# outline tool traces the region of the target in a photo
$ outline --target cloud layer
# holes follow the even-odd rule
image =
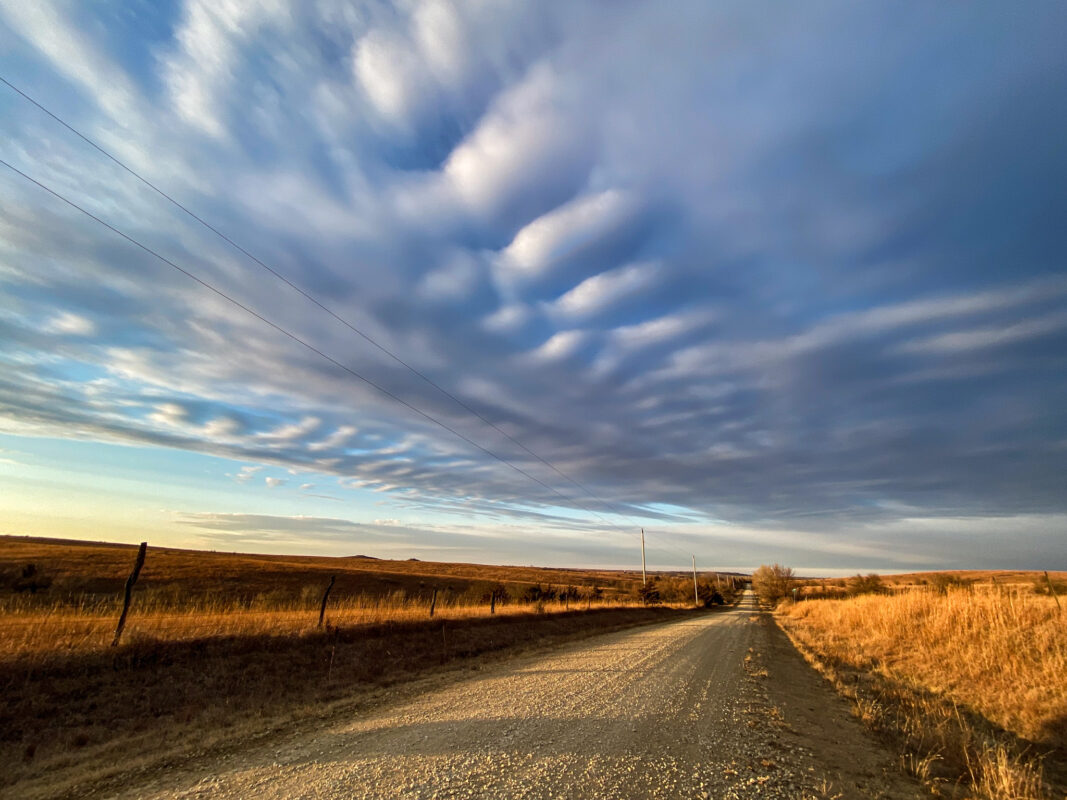
[[[0,1],[0,68],[9,78],[350,322],[603,500],[636,517],[664,520],[663,506],[734,524],[829,532],[843,543],[865,524],[1040,514],[1062,535],[1067,467],[1067,151],[1067,60],[1060,40],[1067,14],[1058,3],[1021,8],[829,3],[814,8],[681,2],[668,14],[649,4],[369,3],[185,3],[139,8]],[[6,171],[0,174],[0,430],[144,443],[331,475],[350,485],[390,492],[418,507],[527,515],[605,507],[246,259],[7,89],[0,87],[3,158],[549,486],[544,487],[404,408]]]

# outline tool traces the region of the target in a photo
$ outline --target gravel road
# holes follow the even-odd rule
[[[186,798],[536,798],[830,798],[843,795],[832,793],[814,751],[802,745],[803,737],[782,737],[783,723],[768,694],[756,643],[765,634],[747,596],[741,607],[688,620],[600,636],[550,653],[516,659],[464,680],[352,720],[334,722],[302,738],[273,741],[221,762],[206,775],[173,776],[129,792],[125,797]],[[881,789],[862,795],[872,797],[923,796],[919,793],[888,794]]]

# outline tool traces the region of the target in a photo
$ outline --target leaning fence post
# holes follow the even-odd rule
[[[111,646],[114,647],[118,645],[126,620],[132,596],[132,588],[136,582],[145,560],[147,546],[147,542],[142,542],[140,545],[134,567],[127,580],[125,586],[123,607]]]
[[[429,617],[433,618],[436,604],[437,595],[438,593],[436,588],[434,588],[432,596],[431,603],[429,611]]]
[[[1044,572],[1048,584],[1050,593],[1055,600],[1057,605],[1058,610],[1062,611],[1062,607],[1059,600],[1058,596],[1053,583],[1047,571]]]
[[[491,604],[490,611],[491,615],[496,613],[495,612],[496,594],[495,589],[491,594]]]
[[[327,604],[327,601],[335,582],[336,576],[332,575],[329,583],[326,588],[322,598],[319,618],[318,623],[318,627],[322,628],[324,621],[324,616]]]

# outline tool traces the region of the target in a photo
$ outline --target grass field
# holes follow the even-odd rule
[[[37,797],[80,796],[82,786],[163,758],[189,758],[206,746],[216,747],[326,713],[332,704],[356,702],[362,697],[433,670],[477,666],[495,653],[510,652],[691,613],[691,608],[645,607],[636,596],[641,573],[379,560],[365,557],[335,558],[264,556],[149,548],[120,646],[111,647],[125,580],[135,561],[136,546],[0,537],[0,763],[0,796]],[[692,606],[692,578],[665,574],[657,576],[664,599],[681,598],[676,606]],[[322,594],[334,577],[323,627],[318,625]],[[433,618],[428,610],[436,592]]]
[[[821,599],[780,606],[779,621],[798,645],[854,702],[859,713],[874,727],[893,733],[899,739],[911,769],[950,797],[961,778],[974,797],[1025,800],[1052,796],[1039,778],[1043,766],[1049,781],[1059,787],[1067,738],[1067,615],[1052,598],[1034,592],[1035,574],[983,575],[981,584],[949,585],[943,592],[930,587],[942,584],[929,575],[897,581],[899,586],[927,586],[926,590],[906,589],[837,600]]]
[[[1010,590],[1023,592],[1034,591],[1043,595],[1048,592],[1047,581],[1051,580],[1061,594],[1067,594],[1067,571],[1051,571],[1048,580],[1043,571],[1003,570],[946,570],[929,572],[880,575],[878,579],[884,590],[896,593],[930,589],[940,590],[969,587],[978,592]],[[839,599],[851,596],[855,577],[833,578],[801,578],[797,579],[798,599]]]
[[[436,620],[454,620],[511,615],[639,605],[640,572],[576,570],[409,561],[388,561],[359,556],[342,558],[250,555],[150,547],[134,591],[130,615],[123,635],[126,641],[182,641],[214,637],[302,635],[317,630],[323,592],[332,583],[324,623],[331,628],[412,622],[427,619],[432,603]],[[0,661],[36,664],[71,653],[105,652],[109,647],[120,610],[124,583],[135,560],[136,546],[0,536]],[[665,602],[690,603],[692,580],[665,574],[657,576]]]
[[[322,593],[331,576],[337,575],[336,597],[363,595],[375,597],[399,593],[428,599],[434,588],[451,598],[477,597],[499,583],[516,594],[532,585],[599,587],[607,597],[631,593],[640,582],[640,572],[557,569],[429,562],[415,560],[393,561],[357,556],[339,558],[304,556],[277,556],[199,551],[151,547],[138,583],[138,595],[145,606],[214,603],[268,607],[291,604]],[[6,593],[7,603],[16,598],[23,603],[83,605],[87,602],[115,602],[135,560],[136,546],[22,537],[0,536],[0,587],[10,589],[19,584],[23,591]],[[34,574],[21,577],[30,565]]]

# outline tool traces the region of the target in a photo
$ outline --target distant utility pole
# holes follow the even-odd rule
[[[642,526],[641,531],[641,545],[642,567],[642,581],[643,585],[647,585],[646,576],[645,545],[645,539],[644,530]]]
[[[695,605],[699,606],[699,597],[697,581],[696,564],[695,559],[695,555],[692,556],[693,562],[693,572],[694,594],[694,599]]]

